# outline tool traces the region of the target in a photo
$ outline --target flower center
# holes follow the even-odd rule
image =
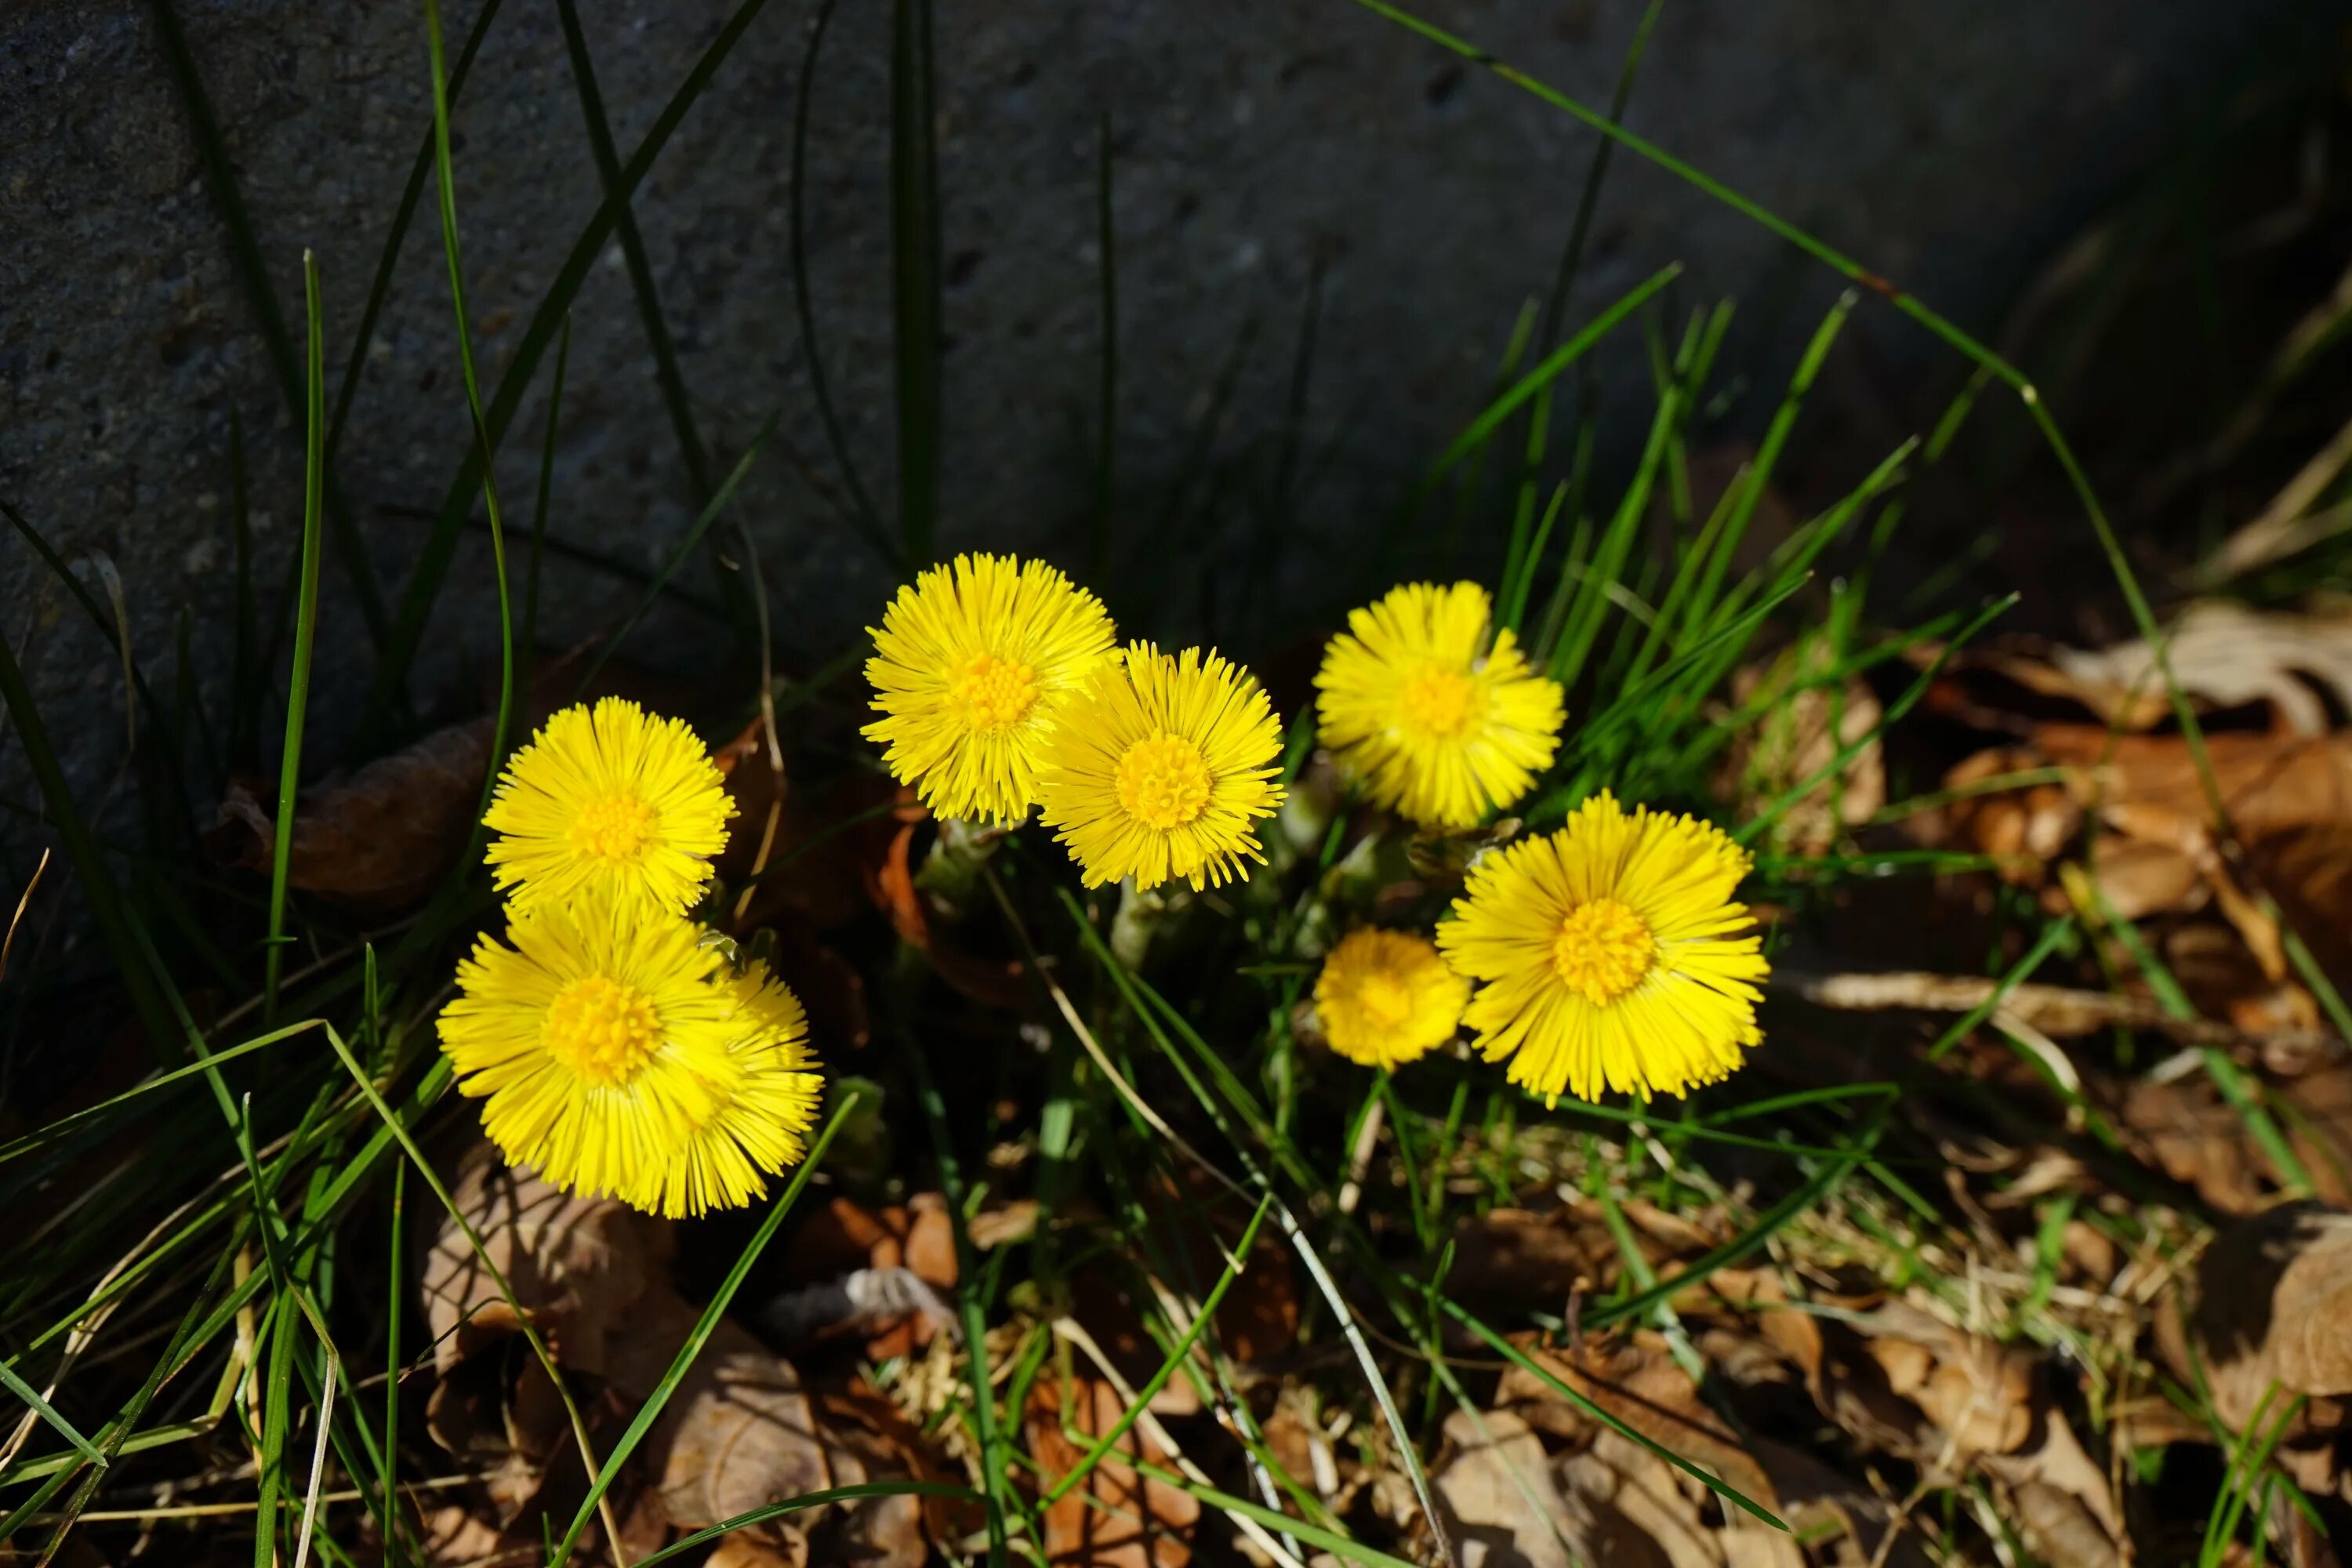
[[[1190,823],[1200,816],[1210,797],[1213,778],[1196,744],[1183,736],[1160,733],[1132,744],[1123,755],[1116,770],[1115,785],[1120,805],[1131,818],[1150,828],[1166,832]]]
[[[576,1079],[599,1087],[624,1088],[653,1057],[660,1042],[659,1017],[649,997],[630,985],[593,974],[565,986],[549,1005],[542,1026],[542,1043],[549,1055]]]
[[[1399,977],[1385,972],[1375,972],[1362,976],[1357,984],[1354,999],[1367,1024],[1377,1029],[1392,1030],[1404,1025],[1412,1012],[1412,992]]]
[[[572,847],[587,857],[610,862],[631,863],[640,860],[656,837],[660,821],[653,807],[635,793],[622,793],[590,803],[576,817],[569,833]]]
[[[983,653],[971,661],[950,683],[948,697],[966,727],[975,732],[992,732],[1020,721],[1028,712],[1038,696],[1034,669],[1027,664]]]
[[[1597,1005],[1607,1005],[1635,987],[1649,972],[1657,949],[1650,929],[1632,910],[1613,900],[1601,899],[1576,907],[1566,915],[1553,945],[1553,965],[1564,984]]]
[[[1405,726],[1433,739],[1454,739],[1468,731],[1479,716],[1481,705],[1478,687],[1469,675],[1457,669],[1434,665],[1406,679],[1399,697],[1400,717]]]

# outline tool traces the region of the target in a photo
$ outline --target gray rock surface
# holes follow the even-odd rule
[[[1310,444],[1332,444],[1297,540],[1354,542],[1480,395],[1516,310],[1548,282],[1595,138],[1563,116],[1344,0],[940,0],[937,42],[949,337],[940,545],[1047,548],[1076,565],[1088,507],[1097,361],[1096,123],[1110,117],[1120,300],[1119,582],[1192,605],[1204,561],[1249,571],[1239,533],[1190,540],[1151,531],[1189,431],[1246,321],[1258,328],[1240,368],[1227,444],[1279,427],[1310,273],[1322,267],[1322,309],[1306,415]],[[129,0],[12,0],[0,25],[0,489],[98,585],[98,557],[119,571],[138,659],[169,692],[183,636],[216,726],[230,658],[235,574],[228,454],[234,409],[250,445],[261,580],[274,595],[299,524],[299,440],[146,6]],[[2165,118],[2216,91],[2259,28],[2315,24],[2317,7],[2270,0],[1668,0],[1629,118],[1633,127],[1983,329],[2033,261],[2160,138]],[[331,381],[339,374],[429,106],[421,9],[412,0],[180,0],[176,9],[214,101],[274,291],[299,337],[301,250],[314,247],[324,282]],[[721,471],[773,409],[791,450],[837,490],[802,363],[786,236],[793,110],[812,0],[772,0],[664,153],[635,205],[701,433]],[[509,0],[457,108],[458,193],[478,353],[494,385],[599,193],[553,5]],[[824,358],[861,470],[887,507],[892,433],[887,187],[888,5],[845,0],[820,65],[808,174],[809,264]],[[385,598],[395,602],[469,440],[429,189],[363,363],[336,468]],[[617,247],[608,247],[577,299],[551,531],[642,569],[659,559],[696,512]],[[1777,378],[1835,285],[1751,224],[1652,167],[1620,158],[1570,316],[1588,314],[1670,258],[1691,264],[1683,302],[1735,296],[1760,375]],[[0,625],[26,665],[77,788],[93,802],[121,786],[123,691],[114,655],[25,547],[0,553]],[[740,495],[791,645],[823,653],[875,614],[891,574],[782,452],[761,461]],[[1430,15],[1566,90],[1605,103],[1640,0],[1429,0]],[[720,0],[582,0],[587,36],[624,157],[729,13]],[[423,711],[453,710],[494,639],[487,551],[467,535],[412,687]],[[373,656],[341,560],[330,563],[313,754],[346,749]],[[570,560],[551,563],[544,625],[556,644],[607,621],[634,590]],[[528,517],[543,396],[532,393],[505,442],[499,472],[511,518]],[[1856,337],[1890,375],[1940,353],[1885,309],[1864,309]],[[1630,336],[1604,384],[1646,419],[1646,379]],[[648,650],[682,654],[709,629],[673,611],[648,625]],[[0,796],[35,800],[15,735],[0,747]],[[1280,582],[1311,589],[1313,552],[1290,552]],[[476,8],[454,0],[452,52]],[[17,811],[0,839],[29,841]]]

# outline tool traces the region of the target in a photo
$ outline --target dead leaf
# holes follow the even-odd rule
[[[461,1160],[453,1195],[580,1395],[632,1411],[653,1393],[700,1320],[701,1310],[680,1296],[667,1275],[669,1226],[610,1201],[562,1194],[530,1174],[506,1169],[485,1144]],[[771,1503],[877,1474],[900,1474],[897,1452],[868,1421],[846,1439],[820,1426],[794,1369],[730,1318],[721,1316],[656,1423],[635,1466],[652,1484],[624,1504],[625,1534],[698,1529]],[[432,1432],[446,1447],[484,1467],[498,1526],[511,1527],[539,1500],[560,1460],[576,1471],[568,1418],[537,1360],[524,1349],[518,1319],[454,1221],[445,1223],[425,1260],[425,1292],[439,1377],[427,1411]],[[791,1514],[748,1532],[734,1550],[746,1563],[767,1558],[805,1568],[815,1538],[860,1542],[877,1563],[919,1563],[921,1542],[909,1545],[905,1525],[919,1511],[909,1508],[819,1509]],[[919,1218],[904,1247],[911,1267],[936,1264],[939,1243],[926,1238]]]
[[[804,1285],[834,1280],[858,1269],[888,1270],[905,1268],[936,1291],[951,1292],[959,1280],[952,1228],[943,1198],[937,1193],[918,1194],[906,1204],[872,1211],[852,1199],[838,1196],[795,1232],[782,1277],[788,1281]],[[929,1342],[937,1327],[925,1314],[916,1312],[888,1320],[865,1322],[867,1355],[877,1361],[907,1355]]]
[[[1772,847],[1783,853],[1819,855],[1831,848],[1846,827],[1865,821],[1885,804],[1884,763],[1878,744],[1869,738],[1882,718],[1880,705],[1866,685],[1852,676],[1827,687],[1817,682],[1831,656],[1825,642],[1812,638],[1769,661],[1745,666],[1734,674],[1729,696],[1734,709],[1761,710],[1761,718],[1738,728],[1716,778],[1717,795],[1753,810],[1828,769],[1845,747],[1859,747],[1853,755],[1785,811],[1770,830]]]
[[[2215,1412],[2234,1430],[2241,1430],[2274,1384],[2282,1395],[2352,1396],[2352,1215],[2315,1203],[2296,1203],[2241,1220],[2221,1231],[2199,1262],[2185,1342],[2178,1314],[2168,1309],[2158,1313],[2158,1342],[2180,1375],[2190,1376],[2189,1356],[2201,1363]]]
[[[2300,735],[2321,735],[2330,728],[2326,706],[2315,687],[2333,696],[2339,709],[2352,710],[2352,615],[2306,615],[2274,609],[2257,610],[2231,601],[2201,600],[2189,605],[2165,632],[2167,660],[2177,685],[2209,709],[2266,704],[2277,729]],[[2052,689],[2082,701],[2104,721],[2137,730],[2153,727],[2170,711],[2165,681],[2147,642],[2136,638],[2096,652],[2055,647],[2049,658],[2061,680]]]
[[[1045,1558],[1058,1568],[1183,1568],[1192,1559],[1192,1538],[1201,1506],[1191,1494],[1143,1478],[1122,1456],[1166,1468],[1172,1460],[1139,1424],[1129,1428],[1079,1484],[1045,1510]],[[1076,1468],[1094,1439],[1111,1429],[1124,1412],[1125,1403],[1107,1381],[1080,1377],[1068,1385],[1072,1426],[1086,1447],[1062,1429],[1063,1384],[1045,1378],[1033,1386],[1024,1416],[1030,1453],[1037,1464],[1040,1485],[1047,1489]]]
[[[401,752],[369,762],[346,775],[329,777],[299,795],[289,852],[289,886],[373,910],[398,910],[417,902],[437,884],[462,850],[478,807],[496,721],[488,716],[432,732]],[[272,868],[276,838],[275,813],[266,805],[274,789],[232,779],[219,808],[213,847],[227,863],[265,873]]]
[[[1449,1538],[1455,1542],[1463,1568],[1577,1568],[1578,1559],[1562,1537],[1570,1511],[1555,1483],[1550,1461],[1542,1443],[1522,1416],[1508,1409],[1496,1409],[1477,1417],[1459,1409],[1444,1419],[1446,1458],[1430,1473],[1431,1487]],[[1619,1555],[1610,1561],[1636,1562],[1639,1555]],[[1596,1553],[1586,1553],[1590,1561],[1603,1560]]]
[[[903,941],[926,954],[942,982],[969,999],[992,1007],[1012,1010],[1026,1006],[1030,996],[1021,963],[1017,960],[986,959],[965,952],[949,935],[929,894],[918,886],[909,860],[916,823],[907,823],[898,828],[879,866],[866,868],[867,889],[877,906],[882,909]]]

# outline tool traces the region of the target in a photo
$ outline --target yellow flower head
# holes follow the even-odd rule
[[[920,574],[887,608],[866,673],[877,691],[872,705],[883,717],[863,730],[866,738],[886,744],[885,763],[898,781],[913,786],[936,815],[970,820],[1015,823],[1037,805],[1043,749],[1062,710],[1111,656],[1116,631],[1101,602],[1046,563],[978,553]]]
[[[645,912],[682,912],[698,900],[712,871],[708,859],[723,848],[733,807],[707,749],[683,721],[647,714],[633,701],[608,698],[557,711],[532,741],[514,754],[499,782],[484,824],[497,834],[486,856],[515,913],[589,897]]]
[[[1564,1091],[1591,1101],[1603,1089],[1674,1094],[1727,1077],[1761,1039],[1753,1010],[1769,967],[1746,906],[1729,900],[1750,859],[1715,826],[1641,807],[1629,816],[1606,792],[1583,803],[1560,831],[1492,852],[1475,864],[1436,942],[1453,966],[1481,984],[1465,1015],[1488,1060],[1510,1057],[1509,1079],[1553,1100]]]
[[[740,974],[724,973],[719,979],[733,1005],[728,1053],[735,1073],[733,1089],[713,1114],[693,1130],[671,1159],[647,1163],[634,1189],[622,1194],[634,1206],[674,1216],[747,1205],[766,1194],[765,1176],[798,1163],[805,1154],[805,1136],[814,1122],[822,1080],[808,1049],[805,1015],[795,994],[758,963]]]
[[[1183,879],[1196,890],[1237,879],[1244,858],[1264,861],[1253,823],[1278,808],[1285,792],[1275,781],[1283,740],[1269,700],[1252,676],[1214,653],[1191,648],[1172,657],[1138,641],[1102,670],[1064,714],[1050,740],[1040,787],[1044,819],[1068,847],[1089,888],[1132,878],[1139,889]]]
[[[731,1052],[739,1032],[739,998],[720,979],[723,958],[699,942],[699,928],[682,918],[624,907],[607,889],[570,901],[544,901],[512,919],[507,947],[486,936],[457,970],[458,994],[440,1014],[437,1029],[463,1094],[484,1100],[484,1129],[510,1163],[533,1165],[559,1187],[592,1194],[608,1194],[642,1207],[664,1171],[728,1111],[743,1075]]]
[[[1378,805],[1425,825],[1462,828],[1516,801],[1553,758],[1563,715],[1561,688],[1531,671],[1510,630],[1496,631],[1488,647],[1491,604],[1486,589],[1465,581],[1447,587],[1426,584],[1401,584],[1370,606],[1350,612],[1349,628],[1329,642],[1318,677],[1319,740]]]
[[[1470,984],[1448,967],[1433,943],[1417,934],[1364,927],[1347,935],[1326,958],[1313,992],[1317,1016],[1334,1051],[1367,1067],[1395,1067],[1413,1060],[1451,1038],[1459,1026]]]

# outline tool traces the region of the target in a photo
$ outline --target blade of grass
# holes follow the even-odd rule
[[[1089,559],[1091,582],[1101,583],[1107,577],[1115,490],[1116,423],[1118,322],[1110,123],[1107,111],[1098,121],[1097,213],[1101,346],[1097,419],[1097,488]]]
[[[292,666],[280,753],[265,963],[263,1022],[275,1024],[280,981],[289,873],[310,684],[315,650],[322,547],[323,482],[324,473],[323,342],[320,287],[314,254],[305,249],[303,260],[308,334],[304,513]]]
[[[854,1088],[845,1091],[782,1193],[738,1257],[661,1379],[604,1460],[601,1476],[593,1481],[551,1558],[548,1568],[563,1568],[625,1460],[635,1451],[694,1364],[738,1291],[814,1173],[828,1147],[861,1098]]]
[[[1596,148],[1582,185],[1569,236],[1557,268],[1545,310],[1540,341],[1548,344],[1556,339],[1572,285],[1581,262],[1601,194],[1616,142],[1603,137]],[[1650,0],[1620,66],[1608,114],[1612,121],[1622,121],[1652,32],[1663,10],[1664,0]]]
[[[1007,1511],[1019,1506],[1012,1500],[1008,1459],[1011,1445],[999,1425],[986,1349],[986,1324],[980,1292],[969,1283],[957,1293],[962,1331],[969,1357],[974,1435],[982,1458],[982,1487],[990,1568],[1002,1568],[1008,1550]],[[975,1257],[966,1223],[966,1193],[946,1110],[919,1046],[900,1019],[898,1030],[932,1139],[941,1190],[949,1214],[961,1280],[976,1282]]]
[[[384,644],[358,724],[362,738],[381,741],[385,723],[404,695],[410,668],[422,644],[429,616],[448,570],[479,479],[484,448],[494,451],[519,408],[541,359],[617,222],[620,202],[631,198],[683,120],[769,1],[741,0],[662,109],[620,174],[620,177],[576,239],[519,340],[482,422],[485,433],[473,441],[437,511]]]
[[[2068,479],[2092,526],[2137,627],[2159,671],[2214,819],[2227,835],[2231,819],[2191,704],[2171,671],[2167,640],[2110,521],[2079,461],[2032,382],[2020,370],[1907,292],[1772,212],[1563,92],[1501,61],[1496,56],[1385,0],[1352,0],[1353,4],[1483,68],[1571,117],[1768,230],[1848,280],[1878,295],[1949,347],[2000,379],[2016,394]]]
[[[522,657],[536,660],[538,616],[543,559],[547,543],[547,522],[551,492],[552,473],[562,404],[566,381],[572,320],[567,312],[561,331],[551,382],[534,500],[520,646]],[[495,773],[502,758],[493,757],[490,771]]]
[[[850,496],[853,520],[862,536],[887,560],[909,571],[889,539],[852,457],[830,393],[818,336],[809,275],[806,238],[806,154],[812,116],[815,69],[822,44],[839,0],[821,0],[813,21],[798,79],[792,147],[792,177],[788,201],[790,247],[794,307],[799,327],[802,356],[828,443]]]
[[[577,701],[659,597],[672,577],[725,510],[753,463],[777,428],[782,416],[782,409],[771,413],[726,478],[610,637],[605,639],[581,676],[572,698]]]
[[[106,1455],[50,1405],[38,1391],[22,1378],[5,1362],[0,1362],[0,1387],[22,1400],[47,1425],[96,1467],[103,1469],[109,1463]]]
[[[167,67],[187,110],[191,132],[207,183],[228,233],[233,266],[258,317],[266,348],[289,408],[308,410],[313,399],[306,395],[305,378],[236,180],[236,169],[200,70],[172,0],[151,0],[150,7]],[[338,488],[329,479],[323,487],[351,588],[371,643],[381,646],[388,625],[384,600],[355,522]]]
[[[329,427],[327,449],[331,461],[340,446],[384,300],[388,297],[398,258],[433,165],[436,137],[433,125],[427,121],[378,260],[341,378]],[[477,54],[505,0],[484,0],[448,77],[448,102],[456,104]]]
[[[424,0],[434,107],[435,163],[439,223],[455,318],[463,384],[478,449],[478,465],[491,549],[499,616],[501,662],[499,695],[479,800],[460,865],[476,865],[483,828],[481,819],[489,807],[512,722],[518,688],[516,639],[502,513],[496,481],[492,441],[485,424],[466,300],[450,143],[449,104],[437,0]]]
[[[940,428],[940,235],[936,165],[931,0],[893,0],[890,77],[894,356],[897,414],[900,544],[903,562],[910,571],[933,560]]]

